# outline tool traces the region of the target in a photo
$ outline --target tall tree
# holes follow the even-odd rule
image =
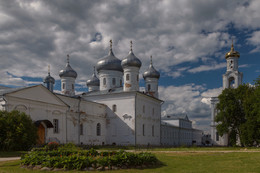
[[[247,84],[240,85],[237,89],[230,88],[223,90],[222,94],[219,95],[219,102],[217,105],[218,113],[215,120],[218,124],[217,129],[220,135],[227,134],[229,135],[229,145],[235,145],[238,140],[242,146],[251,146],[260,144],[260,77],[255,82],[254,87]]]
[[[36,144],[37,136],[37,129],[30,117],[24,113],[17,111],[8,112],[6,111],[0,111],[0,150],[26,150],[30,148],[31,146]]]

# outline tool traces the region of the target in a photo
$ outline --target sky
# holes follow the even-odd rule
[[[60,85],[59,71],[65,67],[67,54],[70,54],[70,63],[73,69],[77,71],[76,88],[77,93],[87,91],[86,82],[93,73],[93,68],[99,59],[107,55],[109,50],[109,40],[113,39],[113,52],[117,58],[122,59],[126,57],[130,49],[130,40],[133,40],[133,53],[143,62],[140,71],[140,78],[149,65],[149,59],[152,54],[154,67],[160,72],[161,76],[159,82],[159,98],[165,101],[162,107],[162,114],[186,114],[193,122],[193,127],[201,129],[208,133],[210,128],[210,112],[209,97],[216,96],[221,93],[222,85],[222,76],[226,71],[225,53],[229,52],[233,38],[235,50],[240,52],[239,69],[243,74],[243,82],[253,84],[253,82],[260,74],[260,0],[254,0],[156,0],[112,0],[108,1],[74,0],[46,0],[42,1],[32,0],[9,0],[0,2],[0,86],[21,87],[42,84],[43,79],[47,74],[49,64],[51,68],[51,74],[56,80],[55,91],[59,93]],[[145,86],[143,78],[140,82],[141,89]]]

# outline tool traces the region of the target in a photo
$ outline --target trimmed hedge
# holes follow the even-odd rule
[[[122,151],[112,151],[98,152],[94,149],[86,150],[74,149],[62,148],[62,147],[55,150],[50,150],[46,151],[45,148],[38,149],[34,150],[23,156],[21,160],[21,164],[26,166],[33,165],[31,166],[40,165],[42,167],[57,168],[62,168],[70,170],[81,170],[86,169],[91,167],[95,169],[98,168],[104,169],[106,166],[108,169],[112,169],[112,167],[127,168],[142,166],[146,166],[157,165],[159,162],[154,154],[144,152],[140,153],[135,153]]]

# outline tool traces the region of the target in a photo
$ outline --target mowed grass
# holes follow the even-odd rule
[[[165,173],[170,172],[168,173],[199,172],[206,172],[204,173],[213,172],[225,172],[229,173],[250,172],[260,173],[260,152],[238,152],[237,150],[233,150],[226,152],[226,150],[218,151],[213,148],[208,152],[196,152],[196,150],[183,151],[177,152],[160,150],[162,151],[152,151],[163,164],[162,166],[155,167],[151,168],[141,169],[128,169],[113,171],[107,171],[112,173],[114,172],[118,173],[129,172],[137,173],[135,172],[144,172]],[[29,170],[20,168],[20,161],[9,161],[7,162],[0,162],[0,173],[15,172],[41,172],[43,171]],[[64,171],[67,172],[82,172],[80,171]]]

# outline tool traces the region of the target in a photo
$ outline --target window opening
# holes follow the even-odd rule
[[[54,129],[54,133],[58,133],[59,126],[58,121],[58,119],[54,119],[53,121],[54,127],[53,131]]]
[[[96,132],[97,136],[100,136],[101,134],[101,126],[99,122],[96,127]]]

